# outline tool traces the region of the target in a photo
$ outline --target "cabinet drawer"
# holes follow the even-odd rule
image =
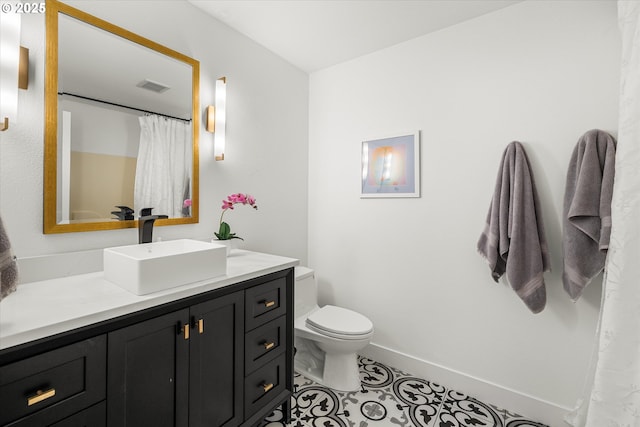
[[[245,373],[249,374],[266,362],[271,360],[286,350],[286,316],[282,316],[277,319],[267,323],[247,333],[245,337]]]
[[[51,421],[60,420],[85,408],[105,398],[106,370],[106,337],[102,335],[0,367],[0,400],[2,407],[0,414],[0,426],[20,419],[17,425],[42,425],[48,425],[45,420]]]
[[[281,392],[285,390],[285,386],[286,354],[282,355],[262,367],[245,378],[245,417],[248,417],[270,401],[274,397],[275,397]]]
[[[106,427],[106,402],[104,401],[69,417],[48,427]]]
[[[280,278],[245,290],[245,326],[247,331],[272,320],[286,313],[286,278]]]

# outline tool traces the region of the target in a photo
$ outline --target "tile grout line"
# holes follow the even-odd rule
[[[434,416],[434,425],[435,427],[435,422],[437,422],[438,418],[441,413],[443,406],[447,397],[448,393],[450,389],[444,387],[443,397]]]

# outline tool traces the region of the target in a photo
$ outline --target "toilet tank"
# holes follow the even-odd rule
[[[294,291],[295,299],[294,317],[298,317],[307,313],[317,307],[317,287],[313,269],[301,266],[295,266],[295,287]]]

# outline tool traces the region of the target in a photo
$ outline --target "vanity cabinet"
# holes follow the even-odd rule
[[[119,317],[14,350],[0,350],[0,426],[103,427],[219,427],[254,426],[281,404],[286,415],[290,414],[290,399],[293,389],[293,269],[288,269],[173,301]]]
[[[241,391],[237,380],[242,374],[243,321],[242,314],[243,292],[236,292],[112,332],[108,336],[109,347],[108,356],[108,423],[109,427],[164,426],[238,426],[242,420]]]

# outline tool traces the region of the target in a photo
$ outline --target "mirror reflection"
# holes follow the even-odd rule
[[[164,224],[177,224],[197,222],[197,102],[199,65],[197,61],[61,3],[52,2],[46,6],[48,15],[57,6],[55,17],[47,17],[47,38],[48,60],[55,53],[57,79],[48,79],[46,87],[47,125],[45,132],[45,232],[60,232],[133,227],[141,208],[154,208],[153,213],[169,215]],[[51,77],[54,63],[47,61],[47,77]]]

